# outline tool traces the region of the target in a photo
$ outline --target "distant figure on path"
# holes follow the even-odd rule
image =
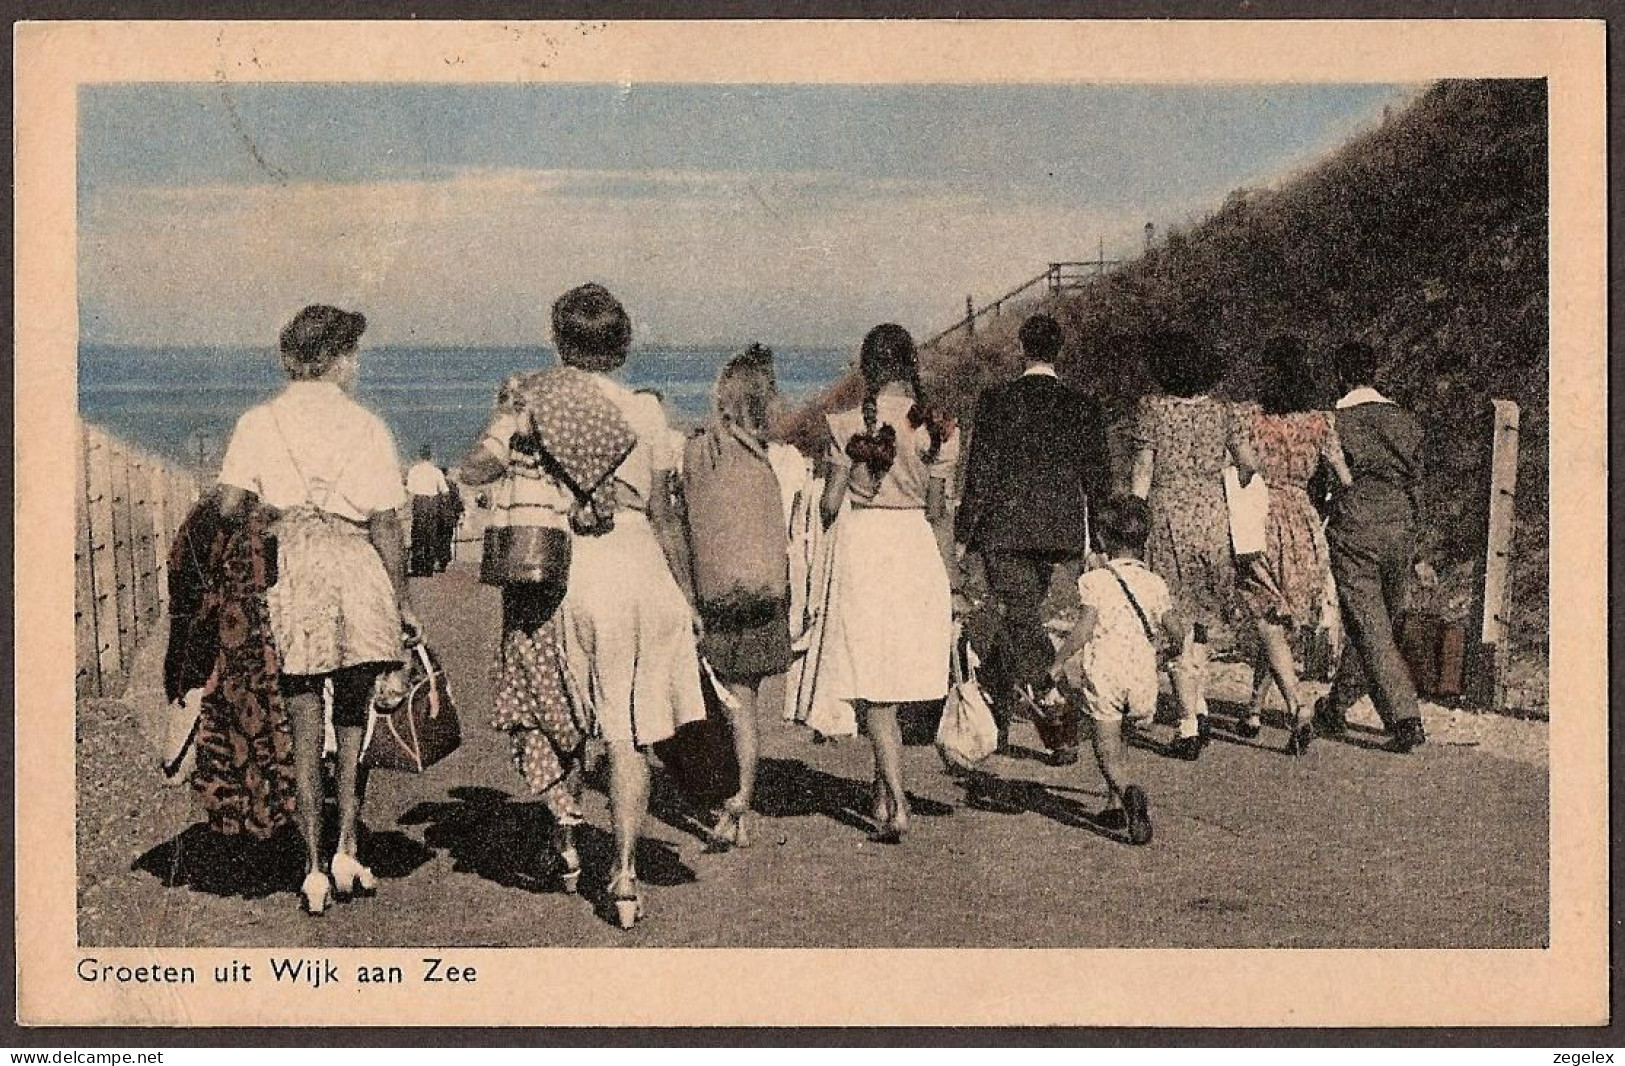
[[[464,514],[466,506],[462,495],[459,470],[443,471],[447,484],[447,492],[442,498],[441,531],[437,561],[437,569],[442,572],[449,566],[454,556],[458,529]]]
[[[1192,636],[1173,674],[1183,709],[1174,754],[1193,761],[1200,756],[1208,730],[1204,685],[1209,641],[1214,630],[1229,627],[1238,612],[1236,571],[1222,473],[1227,464],[1247,469],[1245,430],[1231,404],[1208,395],[1224,377],[1225,364],[1219,355],[1186,333],[1170,332],[1153,336],[1148,354],[1150,372],[1163,394],[1142,396],[1137,411],[1132,493],[1149,502],[1152,524],[1146,557],[1149,567],[1168,583],[1176,602],[1192,623]]]
[[[1250,740],[1262,732],[1261,708],[1271,677],[1282,693],[1291,725],[1287,751],[1300,756],[1314,736],[1309,713],[1300,702],[1292,638],[1318,627],[1331,574],[1329,552],[1320,517],[1310,498],[1309,484],[1324,464],[1345,487],[1351,480],[1330,414],[1315,409],[1315,385],[1305,348],[1295,336],[1273,337],[1265,346],[1259,404],[1245,409],[1257,471],[1264,479],[1270,496],[1263,557],[1249,560],[1242,570],[1240,591],[1252,614],[1259,638],[1259,654],[1254,666],[1253,702],[1236,731]]]
[[[235,426],[220,472],[222,515],[239,518],[261,504],[279,514],[272,527],[278,547],[278,578],[266,591],[271,629],[281,660],[281,689],[292,721],[299,815],[307,849],[307,874],[300,893],[309,913],[322,913],[335,890],[340,897],[373,890],[375,875],[358,859],[359,759],[376,677],[402,665],[403,633],[422,634],[411,603],[397,509],[404,503],[398,454],[385,422],[350,397],[359,369],[358,344],[366,324],[364,316],[324,305],[302,310],[280,334],[281,362],[291,382],[283,393],[243,414]],[[322,866],[324,689],[332,684],[332,716],[337,739],[338,836],[330,875]]]
[[[867,726],[874,751],[873,815],[880,840],[898,843],[910,827],[911,811],[903,779],[898,703],[942,700],[948,692],[953,626],[949,579],[932,523],[946,519],[946,484],[953,474],[959,436],[951,420],[928,403],[921,386],[914,340],[903,327],[887,323],[870,330],[862,344],[859,363],[865,389],[862,404],[827,416],[832,443],[820,513],[826,526],[834,525],[827,621],[823,627],[819,682],[833,698],[851,702]]]
[[[981,558],[988,586],[1003,620],[995,647],[980,650],[989,658],[983,674],[992,686],[1001,747],[1006,746],[1011,707],[1021,698],[1032,704],[1042,699],[1053,650],[1040,611],[1057,565],[1080,560],[1088,550],[1090,503],[1104,499],[1109,490],[1110,464],[1104,419],[1097,400],[1058,380],[1054,365],[1064,343],[1061,328],[1052,316],[1039,314],[1028,319],[1019,331],[1026,367],[1019,379],[984,390],[978,401],[969,449],[963,496],[956,515],[954,539]],[[1076,762],[1076,748],[1064,745],[1054,753],[1058,763]]]
[[[410,572],[412,576],[427,576],[443,568],[439,564],[442,547],[441,541],[444,524],[445,495],[449,490],[444,474],[432,461],[432,449],[425,443],[420,449],[419,458],[407,471],[405,482],[412,501],[411,560]]]
[[[1319,730],[1334,735],[1345,731],[1347,710],[1361,693],[1361,672],[1384,726],[1393,734],[1394,750],[1405,753],[1426,742],[1413,680],[1395,639],[1393,626],[1405,597],[1418,545],[1420,516],[1418,495],[1423,469],[1423,431],[1416,417],[1375,390],[1377,356],[1370,345],[1351,341],[1337,349],[1334,366],[1344,396],[1336,402],[1336,425],[1353,483],[1335,498],[1326,537],[1347,633],[1343,656],[1329,693],[1315,709]]]
[[[789,546],[781,489],[770,458],[767,434],[777,401],[770,350],[755,345],[726,364],[715,385],[715,417],[686,441],[682,480],[696,606],[704,626],[698,650],[738,705],[729,711],[739,769],[739,791],[727,800],[712,833],[717,842],[743,847],[751,843],[747,819],[753,801],[758,764],[758,702],[763,679],[784,672],[791,662]]]
[[[650,386],[645,386],[634,390],[636,395],[652,397],[660,407],[661,411],[668,421],[668,433],[674,465],[671,473],[674,479],[682,474],[683,451],[686,445],[687,435],[682,429],[670,425],[670,415],[664,394],[660,389]]]

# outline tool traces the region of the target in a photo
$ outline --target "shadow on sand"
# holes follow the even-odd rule
[[[296,892],[305,873],[305,849],[302,835],[292,826],[266,840],[223,836],[201,822],[192,825],[172,839],[145,852],[134,861],[132,869],[150,874],[167,887],[185,887],[217,896],[258,899],[282,892]],[[361,826],[359,856],[381,880],[404,878],[429,861],[433,853],[405,834],[394,830],[373,832]],[[329,824],[323,851],[330,853],[336,842],[336,829]]]
[[[488,787],[466,786],[450,789],[449,800],[420,802],[399,816],[398,825],[422,825],[425,844],[452,857],[455,872],[474,874],[499,885],[539,893],[561,892],[560,868],[549,844],[553,820],[543,801],[516,802],[508,793]],[[670,844],[646,837],[639,841],[636,864],[639,879],[651,885],[667,887],[693,882],[697,878]],[[602,829],[585,823],[576,829],[576,842],[584,872],[582,885],[600,887],[615,859],[613,835]]]

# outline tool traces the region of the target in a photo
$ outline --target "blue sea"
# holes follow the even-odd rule
[[[286,385],[275,350],[268,348],[142,348],[86,344],[79,353],[79,403],[84,419],[149,452],[207,468],[214,467],[240,413],[275,394]],[[442,348],[364,347],[357,399],[387,419],[404,460],[428,443],[440,465],[454,465],[482,430],[499,383],[514,370],[554,364],[553,353],[532,348]],[[694,422],[709,413],[711,386],[720,368],[738,349],[718,348],[653,348],[634,350],[620,376],[630,387],[660,389],[674,423]],[[851,356],[840,349],[776,349],[775,367],[780,390],[792,405],[814,397],[841,375]]]

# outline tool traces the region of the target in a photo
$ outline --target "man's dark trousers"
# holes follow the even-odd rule
[[[1415,531],[1401,527],[1382,537],[1368,538],[1375,543],[1350,542],[1334,537],[1329,539],[1330,559],[1346,630],[1343,652],[1327,703],[1339,720],[1366,688],[1384,725],[1391,732],[1398,722],[1419,716],[1417,695],[1409,668],[1397,644],[1393,627],[1404,604],[1416,543]]]
[[[1341,662],[1327,702],[1330,715],[1339,722],[1361,691],[1361,671],[1383,724],[1391,731],[1399,722],[1419,717],[1416,689],[1394,635],[1394,624],[1403,605],[1418,540],[1421,513],[1417,490],[1421,479],[1423,432],[1413,414],[1387,401],[1359,403],[1337,410],[1337,429],[1354,484],[1337,498],[1327,532],[1330,561],[1337,587],[1347,637]]]
[[[1042,608],[1057,567],[1077,559],[1076,553],[1062,552],[984,550],[983,562],[990,594],[998,606],[1002,622],[995,640],[990,668],[992,689],[996,694],[993,708],[1001,743],[1007,738],[1013,692],[1020,687],[1030,685],[1040,689],[1053,660],[1054,647],[1044,626]]]

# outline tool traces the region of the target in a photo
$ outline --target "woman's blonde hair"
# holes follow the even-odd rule
[[[768,433],[778,395],[771,350],[753,343],[748,350],[730,359],[718,376],[713,392],[715,410],[720,419],[763,437]]]

